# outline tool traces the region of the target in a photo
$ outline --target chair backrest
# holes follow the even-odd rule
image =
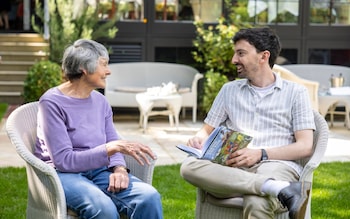
[[[300,178],[312,182],[312,174],[315,168],[317,168],[321,162],[323,158],[327,148],[328,142],[329,130],[328,125],[326,121],[322,115],[316,111],[314,111],[314,119],[316,127],[316,128],[313,134],[314,134],[314,138],[313,147],[314,151],[311,157],[303,159],[298,161],[304,168],[301,174]]]
[[[275,64],[273,68],[273,71],[280,75],[283,79],[296,82],[296,83],[304,85],[308,90],[309,95],[312,106],[314,110],[318,111],[319,104],[318,101],[318,95],[319,83],[316,81],[307,80],[303,78],[300,77],[289,70],[279,65]]]
[[[22,156],[28,156],[32,155],[33,150],[36,139],[36,128],[37,120],[38,102],[33,102],[21,106],[12,112],[7,120],[6,127],[7,133],[10,139],[18,152],[20,151],[19,155],[25,160],[27,158]],[[28,150],[29,154],[27,154],[24,148],[21,148],[22,145],[25,145]],[[18,141],[22,144],[18,144],[17,142]]]
[[[38,102],[32,102],[23,105],[14,110],[9,116],[6,123],[6,130],[8,135],[18,154],[25,160],[28,183],[28,197],[26,218],[40,218],[38,217],[47,218],[66,218],[67,211],[64,193],[56,172],[53,167],[48,165],[33,154],[36,138]]]

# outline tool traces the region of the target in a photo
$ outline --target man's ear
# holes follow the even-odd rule
[[[267,61],[268,62],[269,61],[270,53],[269,51],[264,51],[262,54],[261,61]]]

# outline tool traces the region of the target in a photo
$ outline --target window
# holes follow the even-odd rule
[[[311,0],[310,3],[310,24],[315,25],[350,25],[350,0]]]
[[[279,57],[277,58],[276,63],[277,64],[282,64],[280,65],[289,64],[296,64],[298,59],[297,49],[282,49],[282,50]]]
[[[296,25],[298,23],[299,13],[299,0],[247,0],[245,1],[238,1],[236,5],[236,9],[235,10],[237,14],[242,21],[248,21],[254,24],[279,24],[279,23]]]
[[[327,64],[338,65],[349,66],[350,68],[350,49],[310,49],[309,52],[309,63],[312,64]]]
[[[157,62],[161,62],[178,63],[192,65],[195,63],[191,54],[191,51],[194,49],[190,47],[156,47],[155,50],[155,61]]]
[[[155,16],[156,20],[177,20],[179,15],[179,6],[178,1],[174,0],[155,0],[155,11],[156,15]]]
[[[200,19],[204,22],[217,22],[218,18],[222,15],[223,0],[155,0],[155,13],[156,20],[161,21],[191,21]]]
[[[99,0],[99,11],[100,11],[99,15],[101,19],[106,19],[110,18],[116,14],[120,15],[120,20],[143,20],[144,16],[143,15],[144,11],[143,4],[143,0]]]

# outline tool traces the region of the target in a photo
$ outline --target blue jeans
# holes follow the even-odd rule
[[[88,219],[92,218],[97,219],[120,219],[119,213],[124,214],[133,219],[162,219],[162,207],[160,195],[155,188],[130,174],[129,175],[129,185],[127,189],[116,193],[108,192],[107,188],[109,184],[109,176],[111,173],[106,166],[95,170],[78,173],[65,173],[57,171],[59,177],[63,186],[66,198],[67,207],[78,213],[79,217],[84,219]]]

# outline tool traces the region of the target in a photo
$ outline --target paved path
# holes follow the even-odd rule
[[[116,116],[116,121],[115,125],[117,129],[125,138],[142,142],[150,146],[158,156],[158,159],[156,165],[164,165],[180,163],[186,156],[186,154],[175,147],[176,144],[182,143],[186,143],[188,138],[194,135],[197,130],[202,126],[202,122],[193,123],[189,120],[180,120],[179,131],[178,131],[173,127],[169,127],[169,123],[164,118],[158,118],[152,119],[149,123],[147,132],[143,133],[142,129],[138,125],[138,120],[137,116]],[[327,150],[322,162],[341,161],[350,161],[350,131],[344,128],[342,124],[336,123],[334,127],[330,129],[330,136]],[[6,119],[3,119],[0,124],[0,167],[11,166],[24,166],[24,162],[17,154],[9,140],[6,133],[5,128]]]

